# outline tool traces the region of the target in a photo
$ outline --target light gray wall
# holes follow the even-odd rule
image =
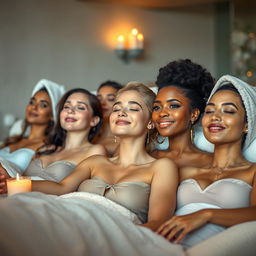
[[[88,3],[71,0],[10,0],[6,1],[0,0],[0,86],[1,90],[0,99],[0,138],[4,137],[2,122],[2,118],[5,113],[12,113],[19,117],[23,117],[25,107],[33,87],[39,79],[46,78],[64,84],[66,88],[83,87],[94,91],[99,83],[107,79],[117,80],[123,83],[133,80],[138,80],[144,82],[150,82],[155,80],[159,68],[172,60],[179,58],[190,58],[206,67],[215,75],[214,29],[215,9],[213,5],[208,5],[203,7],[171,10],[164,10],[142,9],[128,6]],[[120,32],[121,23],[130,28],[136,27],[145,35],[145,55],[143,59],[126,64],[121,61],[114,53],[110,42],[115,33]]]

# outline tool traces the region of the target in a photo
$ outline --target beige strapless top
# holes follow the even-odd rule
[[[50,164],[46,167],[44,168],[40,159],[36,158],[37,159],[32,160],[25,172],[24,175],[29,176],[34,176],[39,177],[43,179],[58,182],[65,178],[67,176],[73,171],[76,166],[76,165],[70,162],[63,160],[54,162]]]
[[[95,176],[93,178],[83,181],[80,185],[78,189],[79,192],[88,192],[98,194],[104,196],[109,199],[125,207],[135,213],[144,224],[147,220],[149,202],[150,190],[150,185],[142,182],[123,182],[115,184],[109,184],[100,178]]]

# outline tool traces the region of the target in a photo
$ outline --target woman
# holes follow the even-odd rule
[[[32,179],[43,179],[56,181],[60,181],[65,177],[84,159],[92,155],[105,155],[105,148],[101,145],[95,145],[91,143],[92,139],[96,136],[100,128],[102,119],[101,107],[97,97],[86,90],[81,88],[76,88],[70,90],[63,95],[58,105],[58,118],[57,123],[53,132],[49,137],[47,144],[41,147],[38,151],[35,159],[33,159],[23,175],[32,176]],[[3,192],[5,192],[5,187],[2,187]]]
[[[181,242],[190,247],[203,240],[208,238],[230,226],[249,221],[256,220],[256,164],[247,161],[242,154],[242,147],[248,147],[256,135],[255,120],[255,107],[256,89],[238,79],[228,75],[222,77],[215,86],[206,107],[202,122],[203,130],[206,137],[209,141],[215,145],[213,160],[210,166],[206,168],[190,167],[185,167],[180,170],[180,177],[181,183],[178,190],[177,200],[178,214],[183,216],[177,216],[173,217],[158,229],[158,233],[172,241]]]
[[[239,256],[243,251],[247,255],[254,255],[256,249],[255,242],[255,234],[251,239],[239,232],[243,231],[248,232],[248,225],[241,224],[229,229],[206,241],[186,251],[181,244],[170,243],[155,233],[144,227],[135,225],[116,212],[116,208],[107,210],[88,201],[84,202],[78,198],[57,198],[53,196],[48,196],[48,202],[43,194],[27,193],[0,200],[0,219],[6,220],[1,224],[0,243],[3,253],[8,252],[8,255],[14,255],[18,252],[28,255],[32,255],[38,252],[42,255],[48,254],[61,255],[62,253],[80,255],[122,255],[159,256],[174,255],[181,256],[216,255]],[[221,195],[213,193],[219,201],[223,199],[224,203],[221,207],[232,200],[231,204],[242,205],[246,208],[223,210],[219,209],[209,210],[208,214],[202,211],[187,215],[188,220],[184,219],[184,223],[191,222],[192,227],[198,226],[208,220],[210,215],[215,217],[210,222],[218,222],[221,217],[225,223],[218,223],[227,226],[255,219],[255,207],[246,207],[249,202],[250,192],[252,189],[252,205],[255,205],[255,196],[254,189],[247,182],[252,184],[255,173],[255,166],[243,159],[240,153],[243,133],[246,129],[245,112],[238,94],[224,90],[216,93],[216,96],[225,95],[224,101],[220,102],[213,95],[207,107],[216,108],[217,114],[211,109],[207,111],[209,115],[204,121],[207,138],[216,145],[217,151],[222,150],[230,151],[228,156],[221,151],[221,157],[233,161],[239,160],[235,170],[226,170],[217,179],[221,180],[228,186],[229,181],[234,181],[234,188],[238,189],[238,193],[233,194],[233,190],[225,197],[225,190]],[[124,102],[131,100],[124,93],[125,99],[117,97],[117,105],[119,110],[120,118],[116,120],[113,115],[115,131],[120,137],[120,155],[125,145],[123,145],[124,140],[128,144],[127,132],[137,134],[139,130],[133,114],[126,112]],[[191,172],[189,177],[201,178],[202,185],[207,185],[216,178],[216,173],[208,169],[190,167],[184,174]],[[214,132],[208,131],[208,127],[219,130],[220,126],[209,126],[209,118],[215,115],[221,117],[226,126],[226,132],[229,136],[218,135]],[[195,201],[200,206],[209,206],[207,196],[203,196],[206,191],[200,191],[199,200],[195,197],[183,203],[190,205]],[[160,171],[162,178],[162,184],[157,188],[161,191],[163,187],[173,185],[169,183],[171,179],[162,172],[164,166],[155,166],[154,170]],[[164,194],[160,193],[157,197],[157,202],[150,197],[150,207],[156,204],[157,209],[164,202],[169,193]],[[162,235],[174,233],[169,220],[157,231]],[[247,137],[244,145],[248,144],[256,136],[255,127],[249,124]],[[148,168],[148,164],[139,163],[139,171],[132,180],[138,180],[143,171],[152,172]],[[178,197],[178,205],[183,202],[179,201],[193,192],[179,188]],[[246,112],[247,116],[256,121],[255,115],[253,115],[253,106],[255,102],[252,98],[250,110]],[[183,235],[183,230],[179,229],[183,217],[173,217],[171,221],[177,221],[177,227]],[[217,84],[216,89],[232,78],[226,75]],[[122,170],[122,175],[126,175],[135,166],[132,164]],[[252,93],[256,98],[256,89],[251,89],[246,98],[242,95],[245,103]],[[117,177],[118,169],[109,171],[109,178]],[[127,122],[128,116],[132,127],[123,127]],[[130,157],[136,148],[127,152],[126,156]],[[237,106],[238,110],[234,115],[230,113],[230,107],[234,111]],[[60,193],[59,189],[51,185],[51,190]],[[36,240],[36,244],[31,243],[31,233]],[[70,233],[66,241],[63,236],[66,232]],[[175,172],[171,172],[172,180],[176,176]],[[152,189],[156,188],[153,180],[151,184]],[[144,105],[139,99],[135,99],[137,103]],[[234,249],[227,247],[233,242]],[[18,220],[14,213],[20,212]],[[137,192],[134,198],[135,202],[139,194]],[[149,210],[149,220],[153,217]],[[143,122],[142,116],[136,116]],[[217,161],[220,152],[215,155]],[[214,185],[210,185],[205,190],[210,189]],[[98,172],[96,165],[93,171]],[[11,246],[15,239],[15,247]],[[63,184],[63,191],[67,185]],[[156,195],[154,189],[151,193]],[[173,201],[173,195],[169,198]],[[253,228],[256,222],[252,222]],[[140,168],[144,166],[144,170]]]
[[[210,154],[199,150],[193,143],[193,126],[198,122],[200,115],[203,111],[208,97],[213,87],[214,81],[210,73],[201,66],[188,59],[183,59],[185,60],[174,61],[161,68],[160,68],[156,83],[159,88],[153,107],[153,111],[152,118],[160,135],[169,138],[169,146],[167,150],[155,150],[153,154],[156,158],[167,157],[173,160],[179,167],[186,166],[204,166],[210,163],[212,158]]]
[[[97,91],[97,96],[100,101],[102,107],[103,113],[103,124],[101,130],[99,134],[94,140],[95,143],[97,143],[101,144],[106,148],[109,155],[110,156],[112,156],[116,150],[118,146],[117,138],[115,138],[111,131],[109,124],[109,117],[112,111],[112,107],[115,101],[115,98],[117,93],[122,87],[122,85],[114,81],[104,81],[99,87]]]
[[[140,220],[154,230],[157,226],[172,214],[175,208],[175,194],[177,183],[177,173],[176,167],[169,159],[162,159],[156,160],[147,153],[145,148],[148,132],[153,126],[151,119],[152,104],[155,95],[150,89],[143,85],[138,83],[131,83],[119,91],[110,116],[110,126],[114,135],[119,137],[120,141],[119,155],[112,158],[108,158],[104,156],[94,156],[89,158],[84,161],[75,169],[73,173],[59,183],[49,182],[33,182],[33,190],[58,195],[72,192],[77,190],[99,194],[119,203],[136,213]],[[162,197],[161,203],[157,198]],[[158,207],[154,207],[157,203]]]
[[[49,134],[51,130],[56,119],[56,108],[57,102],[64,93],[64,88],[57,84],[44,79],[39,81],[33,90],[31,98],[26,108],[26,114],[25,125],[21,134],[13,137],[7,138],[0,152],[2,166],[9,163],[16,168],[18,168],[21,173],[26,169],[37,149],[44,144],[45,140]],[[28,128],[30,128],[29,134],[26,138],[25,134]]]

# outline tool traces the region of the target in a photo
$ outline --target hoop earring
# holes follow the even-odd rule
[[[150,142],[150,138],[149,131],[148,129],[147,135],[146,144],[149,144]]]
[[[194,123],[193,119],[192,121],[191,119],[191,123],[190,136],[192,144],[194,140],[194,131],[192,127]]]

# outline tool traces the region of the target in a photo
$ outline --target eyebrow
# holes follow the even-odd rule
[[[181,103],[182,102],[176,99],[168,99],[170,100],[166,100],[166,102],[177,102]],[[156,100],[152,103],[161,103],[161,101],[157,100]]]
[[[82,101],[77,101],[78,104],[82,104],[88,107],[88,104]],[[72,102],[68,100],[64,103],[70,103]]]
[[[138,102],[134,101],[129,101],[128,104],[134,104],[138,105],[142,110],[143,108],[142,107]],[[120,105],[123,103],[119,101],[117,102],[115,102],[113,106],[114,107],[116,105]]]
[[[230,105],[234,107],[238,110],[238,108],[234,103],[230,102],[225,102],[227,103],[223,103],[222,106],[225,106]],[[207,106],[215,106],[215,104],[213,103],[208,103]]]
[[[45,103],[50,104],[50,102],[46,100],[41,100],[39,101]]]
[[[111,93],[109,94],[105,95],[107,96],[115,96],[115,94]],[[103,96],[101,94],[97,94],[97,96]]]
[[[46,100],[41,100],[39,101],[45,103],[50,104],[50,102]],[[36,100],[36,98],[35,97],[31,97],[31,100]]]

